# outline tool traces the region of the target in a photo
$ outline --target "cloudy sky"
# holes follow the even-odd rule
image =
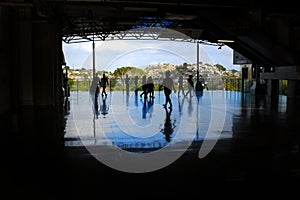
[[[178,65],[185,62],[190,63],[196,63],[197,59],[197,47],[196,43],[177,41],[142,40],[111,40],[107,41],[95,41],[95,68],[98,70],[114,71],[116,68],[124,66],[133,66],[143,68],[150,64],[167,63]],[[92,69],[93,65],[93,53],[92,42],[84,42],[80,43],[75,43],[69,44],[63,43],[63,49],[67,65],[73,68],[81,68]],[[225,45],[220,49],[216,46],[200,44],[199,53],[199,60],[204,63],[215,64],[221,64],[227,69],[233,69],[240,70],[240,65],[233,65],[233,50]]]

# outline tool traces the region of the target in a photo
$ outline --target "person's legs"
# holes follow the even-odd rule
[[[170,96],[170,94],[166,96],[166,103],[165,105],[166,107],[169,102],[169,108],[172,108],[172,102]]]
[[[170,97],[170,93],[167,98],[168,98],[169,107],[171,108],[172,106],[172,102]]]
[[[169,102],[170,107],[172,107],[172,104],[170,96],[171,92],[170,90],[167,90],[163,93],[165,93],[165,104],[162,106],[166,107]]]
[[[150,92],[150,98],[154,98],[154,91],[152,89]]]
[[[103,97],[105,93],[105,96],[107,96],[106,89],[106,87],[103,87],[102,94]]]

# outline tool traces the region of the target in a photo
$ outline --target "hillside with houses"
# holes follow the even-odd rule
[[[200,62],[198,66],[194,64],[183,63],[182,65],[174,65],[166,63],[161,64],[149,65],[142,69],[132,66],[126,66],[118,68],[112,72],[104,71],[95,71],[100,77],[104,73],[108,76],[111,82],[111,89],[120,90],[124,89],[124,79],[127,74],[132,79],[131,84],[133,86],[133,77],[137,76],[141,77],[144,75],[148,77],[151,76],[153,77],[155,83],[158,84],[163,78],[166,71],[171,71],[171,77],[176,81],[179,76],[182,75],[186,78],[192,74],[196,81],[197,73],[197,67],[199,70],[199,76],[205,83],[207,89],[223,89],[227,86],[225,84],[226,80],[239,80],[241,77],[241,72],[236,70],[228,70],[223,66],[218,64],[214,65],[206,64]],[[67,73],[68,82],[72,89],[85,90],[89,87],[90,83],[93,79],[93,70],[84,68],[80,69],[71,69],[68,67],[64,68],[64,73]]]

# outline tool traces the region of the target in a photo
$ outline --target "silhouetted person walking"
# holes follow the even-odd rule
[[[172,102],[170,96],[173,89],[175,94],[176,93],[176,89],[175,89],[173,80],[170,77],[171,73],[170,71],[166,71],[165,74],[166,77],[163,80],[163,84],[162,84],[165,96],[165,104],[162,105],[165,107],[166,107],[168,103],[169,104],[169,108],[172,108]]]
[[[201,74],[199,79],[199,76],[197,76],[197,80],[195,86],[195,91],[197,98],[203,95],[203,90],[204,88],[203,83],[205,83],[201,80],[204,78],[201,78]]]
[[[194,89],[194,86],[193,75],[189,75],[188,80],[187,78],[188,86],[188,91],[185,96],[187,96],[189,93],[191,98],[192,97],[192,93]]]
[[[101,79],[102,94],[103,97],[104,95],[107,96],[106,89],[107,85],[109,85],[108,80],[108,79],[105,75],[104,73],[103,76]]]
[[[149,76],[147,80],[147,95],[149,92],[150,98],[154,98],[154,85],[153,81],[152,76]]]
[[[147,97],[147,79],[145,75],[142,77],[142,89],[143,91],[140,95],[141,98],[144,94],[144,99],[148,98]]]
[[[100,77],[99,79],[97,72],[93,78],[92,83],[90,89],[90,93],[94,98],[98,98],[98,96],[100,92],[99,84],[100,85],[101,85],[100,81]]]
[[[96,116],[97,119],[99,114],[98,111],[98,106],[99,108],[98,102],[98,98],[100,91],[99,84],[100,86],[100,77],[99,79],[97,72],[93,78],[92,83],[90,87],[90,93],[92,101],[94,105],[94,113]]]
[[[129,83],[130,79],[126,73],[125,81],[126,93],[129,94]]]
[[[180,75],[178,81],[178,97],[180,97],[180,92],[182,92],[183,97],[185,94],[184,95],[183,81],[183,77],[184,76]]]

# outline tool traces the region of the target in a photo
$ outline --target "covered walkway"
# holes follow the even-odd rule
[[[104,147],[111,146],[122,148],[130,152],[142,155],[161,148],[167,144],[164,136],[159,130],[156,136],[140,138],[134,137],[134,129],[120,128],[123,124],[116,125],[121,129],[112,128],[111,132],[106,132],[107,138],[101,138],[101,128],[93,122],[106,126],[115,127],[109,117],[113,117],[114,107],[125,106],[129,115],[139,123],[143,120],[147,121],[150,117],[149,112],[143,119],[143,103],[135,104],[134,93],[130,94],[126,105],[126,95],[122,93],[110,93],[107,98],[119,97],[120,102],[108,101],[109,110],[107,115],[99,114],[98,118],[94,118],[93,107],[93,102],[89,100],[89,94],[84,92],[75,92],[71,94],[70,101],[71,109],[67,120],[65,140],[65,147],[61,155],[53,160],[38,154],[29,155],[19,150],[27,144],[13,144],[18,146],[17,151],[7,164],[8,168],[5,175],[6,185],[14,188],[13,196],[29,197],[33,199],[78,199],[110,197],[129,197],[133,199],[139,199],[143,196],[148,197],[175,197],[180,194],[190,197],[198,197],[205,194],[216,195],[211,191],[226,190],[225,196],[236,196],[238,190],[257,195],[261,192],[270,196],[293,191],[299,184],[300,173],[299,152],[300,139],[299,134],[299,109],[289,107],[285,96],[279,96],[278,104],[276,109],[269,107],[265,97],[258,98],[253,95],[230,91],[214,91],[204,94],[198,105],[196,96],[192,97],[191,101],[187,98],[179,100],[175,95],[171,98],[174,102],[174,109],[171,115],[172,120],[176,119],[176,123],[180,124],[180,113],[187,116],[197,114],[197,109],[199,105],[199,112],[205,116],[200,124],[197,137],[197,126],[189,126],[183,129],[187,132],[173,133],[171,138],[172,148],[164,152],[165,156],[172,156],[174,152],[182,152],[181,156],[168,165],[160,169],[145,173],[134,173],[121,171],[101,162],[94,153],[97,152],[103,156],[111,153]],[[208,116],[211,98],[223,98],[222,102],[226,103],[224,127],[216,144],[205,158],[199,158],[198,153],[203,141],[204,134],[210,121],[205,120]],[[162,124],[165,116],[162,100],[157,92],[156,95],[152,116],[163,115]],[[188,149],[183,149],[182,141],[191,142]],[[91,154],[91,147],[98,148]],[[134,128],[135,124],[127,124],[130,128]],[[162,144],[154,147],[149,144]],[[127,130],[127,134],[121,133]],[[175,137],[177,133],[181,137]],[[267,190],[266,185],[271,188]]]

